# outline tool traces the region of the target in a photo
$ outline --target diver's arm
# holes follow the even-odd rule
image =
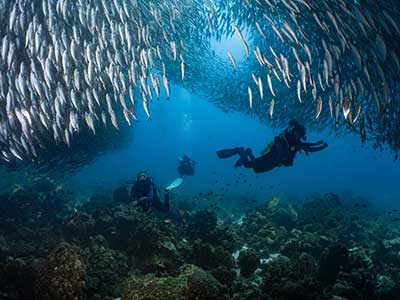
[[[321,146],[314,147],[307,145],[303,145],[306,143],[303,143],[301,149],[307,152],[317,152],[323,150],[328,147],[328,144],[326,143],[321,144],[323,145],[317,144]]]
[[[146,196],[139,197],[139,202],[152,202],[149,200],[153,200],[154,196],[156,192],[154,189],[155,188],[151,188]]]
[[[135,198],[136,192],[137,192],[136,189],[136,182],[132,187],[130,192],[130,196],[131,198]]]
[[[130,192],[130,196],[131,202],[130,200],[130,205],[135,206],[139,205],[141,201],[140,202],[140,197],[137,197],[137,192],[136,185],[135,183]]]
[[[146,197],[146,198],[151,199],[153,199],[157,192],[157,190],[155,186],[153,184],[152,186],[149,190],[149,192],[147,196]]]
[[[314,147],[312,146],[317,146],[325,144],[325,142],[321,141],[320,141],[313,143],[309,143],[301,142],[301,146],[306,147],[310,147],[308,146]]]

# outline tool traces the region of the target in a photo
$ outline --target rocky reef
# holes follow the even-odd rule
[[[0,195],[0,299],[43,300],[96,300],[105,299],[140,300],[155,299],[200,300],[204,299],[261,300],[326,300],[362,300],[396,300],[400,294],[400,231],[396,220],[384,214],[371,213],[367,205],[351,204],[333,194],[317,196],[302,204],[286,203],[278,198],[274,198],[240,215],[233,216],[226,212],[223,218],[211,209],[195,209],[189,205],[173,202],[173,210],[169,214],[142,210],[129,204],[126,191],[121,187],[111,195],[94,195],[84,203],[76,201],[77,197],[66,189],[47,178],[38,178],[18,186],[14,186]]]
[[[153,274],[142,276],[133,276],[126,280],[122,293],[122,299],[131,300],[160,299],[171,300],[198,300],[219,299],[223,299],[227,298],[224,294],[222,286],[211,274],[193,265],[185,265],[181,267],[177,276],[162,276],[158,277]]]

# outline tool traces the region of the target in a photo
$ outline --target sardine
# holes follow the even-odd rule
[[[234,69],[235,72],[236,70],[236,66],[237,68],[236,62],[234,58],[230,52],[228,51],[227,53],[228,57],[231,62]]]
[[[261,36],[265,39],[266,39],[266,36],[259,23],[257,22],[255,22],[257,28]]]
[[[323,102],[321,97],[320,96],[316,104],[315,113],[315,119],[318,119],[322,111],[322,108]]]
[[[297,82],[297,94],[299,102],[302,103],[301,92],[301,82],[299,79]]]
[[[258,86],[261,100],[262,99],[264,99],[263,85],[261,77],[258,77]]]
[[[267,80],[270,91],[273,97],[275,97],[275,93],[273,87],[271,78],[270,74],[267,74]]]
[[[246,52],[247,57],[249,57],[250,52],[249,47],[245,40],[244,39],[242,34],[239,28],[235,26],[234,27],[235,31],[237,34]]]
[[[273,119],[274,109],[275,105],[275,101],[276,100],[272,99],[269,106],[269,115],[270,119]]]
[[[248,87],[248,92],[249,104],[251,110],[253,107],[253,93],[251,87]]]

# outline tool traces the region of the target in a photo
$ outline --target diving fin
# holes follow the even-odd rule
[[[174,189],[178,187],[183,183],[183,179],[182,178],[178,178],[174,180],[169,186],[164,189],[169,190],[170,190]]]
[[[240,157],[236,162],[234,165],[234,167],[239,167],[244,165],[245,161],[246,160],[242,157]]]
[[[221,159],[229,158],[236,155],[241,153],[244,149],[243,147],[235,147],[237,148],[225,149],[217,151],[216,152],[217,156]]]

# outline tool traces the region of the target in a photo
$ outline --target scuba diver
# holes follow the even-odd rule
[[[178,167],[178,172],[180,175],[181,176],[193,176],[195,172],[195,170],[194,168],[196,163],[195,161],[191,159],[190,159],[186,154],[179,158]]]
[[[146,211],[152,208],[164,212],[169,212],[169,190],[164,190],[164,203],[161,202],[159,196],[159,190],[153,182],[152,178],[147,175],[147,173],[142,171],[137,174],[137,179],[132,188],[130,194],[132,200],[131,205],[142,207]]]
[[[142,208],[146,211],[152,208],[162,212],[169,212],[170,208],[169,201],[169,191],[177,187],[183,183],[182,179],[178,178],[172,182],[169,186],[164,189],[164,202],[161,202],[159,194],[159,189],[153,182],[152,178],[148,176],[146,172],[142,171],[137,174],[137,179],[132,186],[130,194],[131,204]]]
[[[284,132],[274,138],[274,141],[262,152],[262,156],[256,158],[250,148],[239,147],[231,149],[220,150],[216,152],[217,156],[222,159],[231,157],[237,155],[241,156],[235,164],[235,167],[244,166],[244,167],[253,169],[255,173],[261,173],[270,171],[276,167],[285,166],[293,166],[294,159],[298,151],[304,151],[307,156],[311,152],[317,152],[327,148],[328,144],[322,141],[319,141],[315,143],[306,143],[306,131],[305,127],[296,120],[291,120]]]

